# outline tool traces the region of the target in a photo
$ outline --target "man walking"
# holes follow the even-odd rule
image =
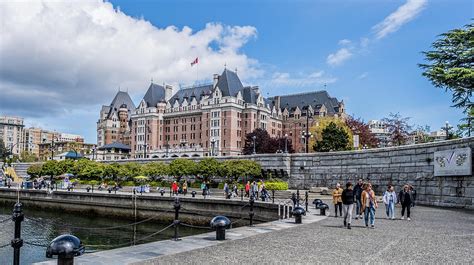
[[[404,186],[403,190],[400,191],[399,196],[399,201],[402,207],[401,214],[401,220],[405,219],[404,218],[405,209],[406,209],[407,215],[407,220],[411,221],[410,215],[410,211],[413,201],[413,194],[409,187],[409,185],[404,185]]]
[[[359,178],[358,182],[355,186],[353,191],[354,191],[355,200],[356,206],[356,215],[355,219],[358,220],[356,219],[362,218],[361,211],[361,196],[363,189],[363,179],[361,178]]]
[[[351,223],[353,207],[354,199],[354,195],[353,186],[351,182],[346,183],[346,189],[343,190],[342,195],[342,199],[344,214],[344,220],[343,222],[345,227],[347,226],[348,229],[351,229]]]

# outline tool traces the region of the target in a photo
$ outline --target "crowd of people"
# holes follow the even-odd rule
[[[351,182],[347,182],[344,190],[338,182],[332,193],[335,215],[335,217],[343,217],[343,223],[346,228],[351,229],[352,217],[355,204],[355,220],[363,219],[367,228],[375,228],[375,213],[378,206],[378,202],[374,191],[370,182],[364,182],[360,178],[355,186]],[[416,192],[413,186],[406,184],[401,191],[397,195],[392,185],[388,185],[387,189],[383,194],[382,200],[385,207],[386,218],[393,220],[395,219],[395,204],[401,204],[401,218],[403,221],[406,212],[407,220],[411,220],[411,208],[414,207],[416,198]]]

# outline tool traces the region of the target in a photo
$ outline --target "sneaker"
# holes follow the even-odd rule
[[[399,219],[404,220],[404,217],[403,216]]]
[[[365,224],[366,227],[368,227],[368,224]]]
[[[375,228],[374,225],[371,225],[371,229],[374,229]]]
[[[412,218],[407,218],[408,221],[412,220],[410,219]]]
[[[344,222],[344,227],[348,226],[347,225],[347,223],[345,219],[344,221],[343,224]],[[350,224],[349,223],[349,225],[350,225]]]
[[[395,217],[392,217],[391,220],[395,220]]]
[[[351,223],[347,224],[347,229],[351,229],[351,224],[349,224]]]
[[[360,218],[357,216],[356,215],[355,220],[358,220]]]

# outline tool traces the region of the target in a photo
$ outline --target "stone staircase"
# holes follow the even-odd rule
[[[24,178],[28,176],[27,171],[27,170],[31,164],[19,163],[18,164],[14,164],[13,166],[17,176],[20,178]]]

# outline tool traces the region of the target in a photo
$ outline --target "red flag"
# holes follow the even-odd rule
[[[191,66],[192,66],[198,63],[198,57],[196,57],[196,58],[192,63],[191,61]]]

